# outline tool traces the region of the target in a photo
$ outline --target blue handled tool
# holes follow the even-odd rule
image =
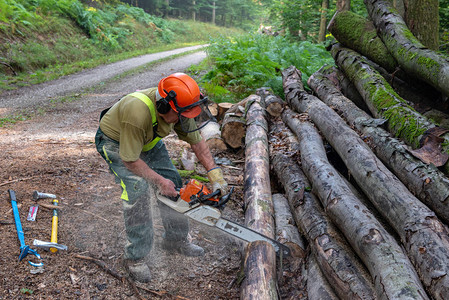
[[[20,219],[15,192],[10,189],[8,190],[11,201],[16,228],[18,236],[18,238],[20,242],[20,252],[19,259],[17,260],[21,261],[29,254],[35,255],[38,259],[41,259],[41,256],[34,250],[29,247],[29,246],[25,244],[24,235]],[[29,262],[32,266],[39,267],[43,266],[43,263],[37,263]]]

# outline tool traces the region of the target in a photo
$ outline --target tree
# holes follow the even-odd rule
[[[326,30],[327,18],[327,13],[329,6],[329,0],[322,0],[321,15],[320,20],[320,24],[318,40],[320,43],[325,41]]]

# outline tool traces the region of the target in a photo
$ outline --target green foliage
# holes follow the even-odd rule
[[[287,38],[279,36],[275,37],[256,34],[249,34],[235,38],[218,38],[213,40],[207,50],[214,64],[213,69],[204,76],[202,86],[213,96],[215,101],[220,101],[232,99],[242,99],[252,93],[258,88],[264,86],[271,87],[276,94],[283,97],[282,79],[280,71],[292,65],[296,66],[303,74],[303,82],[306,87],[308,77],[325,64],[333,65],[333,59],[323,46],[310,43],[306,41],[292,43]],[[232,93],[220,93],[219,86]]]

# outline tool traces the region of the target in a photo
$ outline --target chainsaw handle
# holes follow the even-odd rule
[[[221,198],[219,202],[218,203],[218,207],[224,206],[230,199],[232,194],[234,190],[234,187],[231,187],[231,188],[228,194],[227,194],[222,197]],[[219,191],[221,190],[216,190]]]

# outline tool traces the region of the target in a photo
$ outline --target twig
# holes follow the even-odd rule
[[[87,211],[83,209],[79,208],[75,206],[69,206],[77,209],[78,209],[86,213],[101,219],[106,222],[110,222],[109,220],[102,217],[89,211]],[[66,205],[69,205],[67,204],[63,203]]]
[[[17,76],[17,73],[12,66],[2,61],[0,61],[0,64],[2,64],[10,68],[13,73],[14,76]]]
[[[0,224],[2,225],[6,225],[13,224],[13,222],[11,221],[4,220],[0,220]]]
[[[13,180],[8,181],[1,183],[0,182],[0,186],[2,186],[17,182],[22,181],[28,180],[33,178],[37,176],[30,176],[32,177],[21,178]]]
[[[131,279],[127,276],[123,276],[111,269],[106,266],[106,263],[98,259],[92,257],[75,254],[74,256],[77,258],[87,260],[92,262],[96,264],[109,274],[118,279],[124,284],[125,280],[130,284],[134,292],[137,296],[137,297],[142,300],[146,299],[141,296],[137,287],[133,280]]]

